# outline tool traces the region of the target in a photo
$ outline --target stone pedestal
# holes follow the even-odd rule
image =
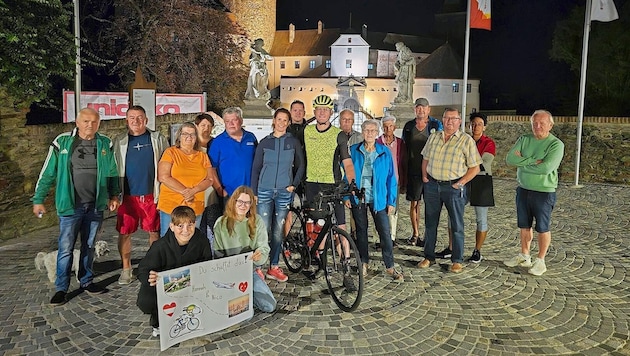
[[[387,115],[395,116],[396,120],[396,128],[402,128],[406,122],[414,118],[415,118],[415,108],[414,104],[410,102],[411,103],[392,103],[392,106],[388,110]]]
[[[267,100],[252,100],[244,99],[245,106],[241,109],[243,109],[243,118],[270,118],[273,114],[273,110],[267,106]]]

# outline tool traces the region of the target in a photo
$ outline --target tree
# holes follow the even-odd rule
[[[585,114],[590,115],[615,116],[623,116],[630,115],[630,108],[628,104],[630,100],[630,33],[627,29],[630,22],[630,1],[622,10],[623,1],[616,1],[620,19],[608,23],[592,22],[589,37],[589,43],[585,103]],[[579,81],[582,57],[583,30],[585,14],[585,7],[575,7],[567,19],[558,23],[554,32],[553,44],[550,53],[552,59],[567,63]]]
[[[55,80],[62,78],[69,81],[72,77],[74,70],[75,47],[73,34],[69,30],[71,22],[71,13],[69,9],[63,6],[60,0],[0,0],[0,81],[2,88],[14,99],[14,105],[25,107],[33,102],[45,99]]]
[[[183,93],[207,91],[208,105],[212,108],[220,108],[240,104],[247,82],[247,69],[243,62],[244,55],[243,51],[245,38],[241,29],[231,21],[225,12],[201,5],[193,0],[115,0],[115,12],[112,33],[118,55],[113,71],[118,73],[123,83],[128,84],[133,80],[132,72],[139,66],[145,74],[149,74],[151,80],[155,80],[159,92]]]

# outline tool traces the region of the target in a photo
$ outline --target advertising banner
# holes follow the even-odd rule
[[[102,120],[119,119],[124,118],[128,107],[129,97],[128,93],[124,92],[81,92],[81,103],[82,107],[89,107],[99,111]],[[156,97],[155,116],[171,113],[197,113],[206,111],[206,97],[205,93],[199,94],[173,94],[157,93]],[[74,91],[63,91],[63,123],[75,122],[75,110]],[[144,108],[149,112],[150,108]]]
[[[253,288],[252,275],[253,267],[251,258],[252,252],[244,254],[203,262],[171,270],[160,272],[156,287],[158,304],[158,315],[160,327],[160,346],[162,351],[180,342],[215,332],[249,319],[253,317]]]

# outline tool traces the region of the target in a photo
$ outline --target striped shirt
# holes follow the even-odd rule
[[[431,134],[422,152],[423,159],[428,161],[427,170],[428,175],[439,181],[455,180],[462,177],[467,171],[470,168],[480,165],[482,161],[474,140],[470,135],[458,130],[453,135],[447,142],[443,142],[445,133],[441,131]]]

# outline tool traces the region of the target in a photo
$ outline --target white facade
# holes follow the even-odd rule
[[[331,77],[346,77],[350,76],[361,77],[368,77],[369,44],[358,34],[341,34],[339,38],[331,45]]]
[[[304,101],[307,118],[313,116],[311,103],[316,96],[323,94],[331,96],[334,100],[338,99],[337,85],[338,79],[333,77],[329,78],[281,78],[280,94],[281,106],[287,109],[294,100]],[[463,79],[430,79],[416,78],[414,86],[414,98],[424,97],[428,99],[432,107],[436,108],[430,115],[435,116],[440,116],[439,108],[448,107],[461,108],[463,95]],[[359,103],[369,112],[378,117],[384,115],[384,110],[391,107],[397,92],[397,87],[394,79],[374,78],[365,78],[366,86],[363,103]],[[469,114],[473,109],[479,110],[479,80],[468,79],[470,90],[467,94],[467,110]]]
[[[313,70],[313,69],[325,64],[326,59],[327,60],[331,58],[327,56],[318,55],[316,56],[291,56],[275,57],[269,62],[267,64],[269,72],[269,88],[272,89],[280,85],[280,78],[283,76],[291,76],[298,77]]]

